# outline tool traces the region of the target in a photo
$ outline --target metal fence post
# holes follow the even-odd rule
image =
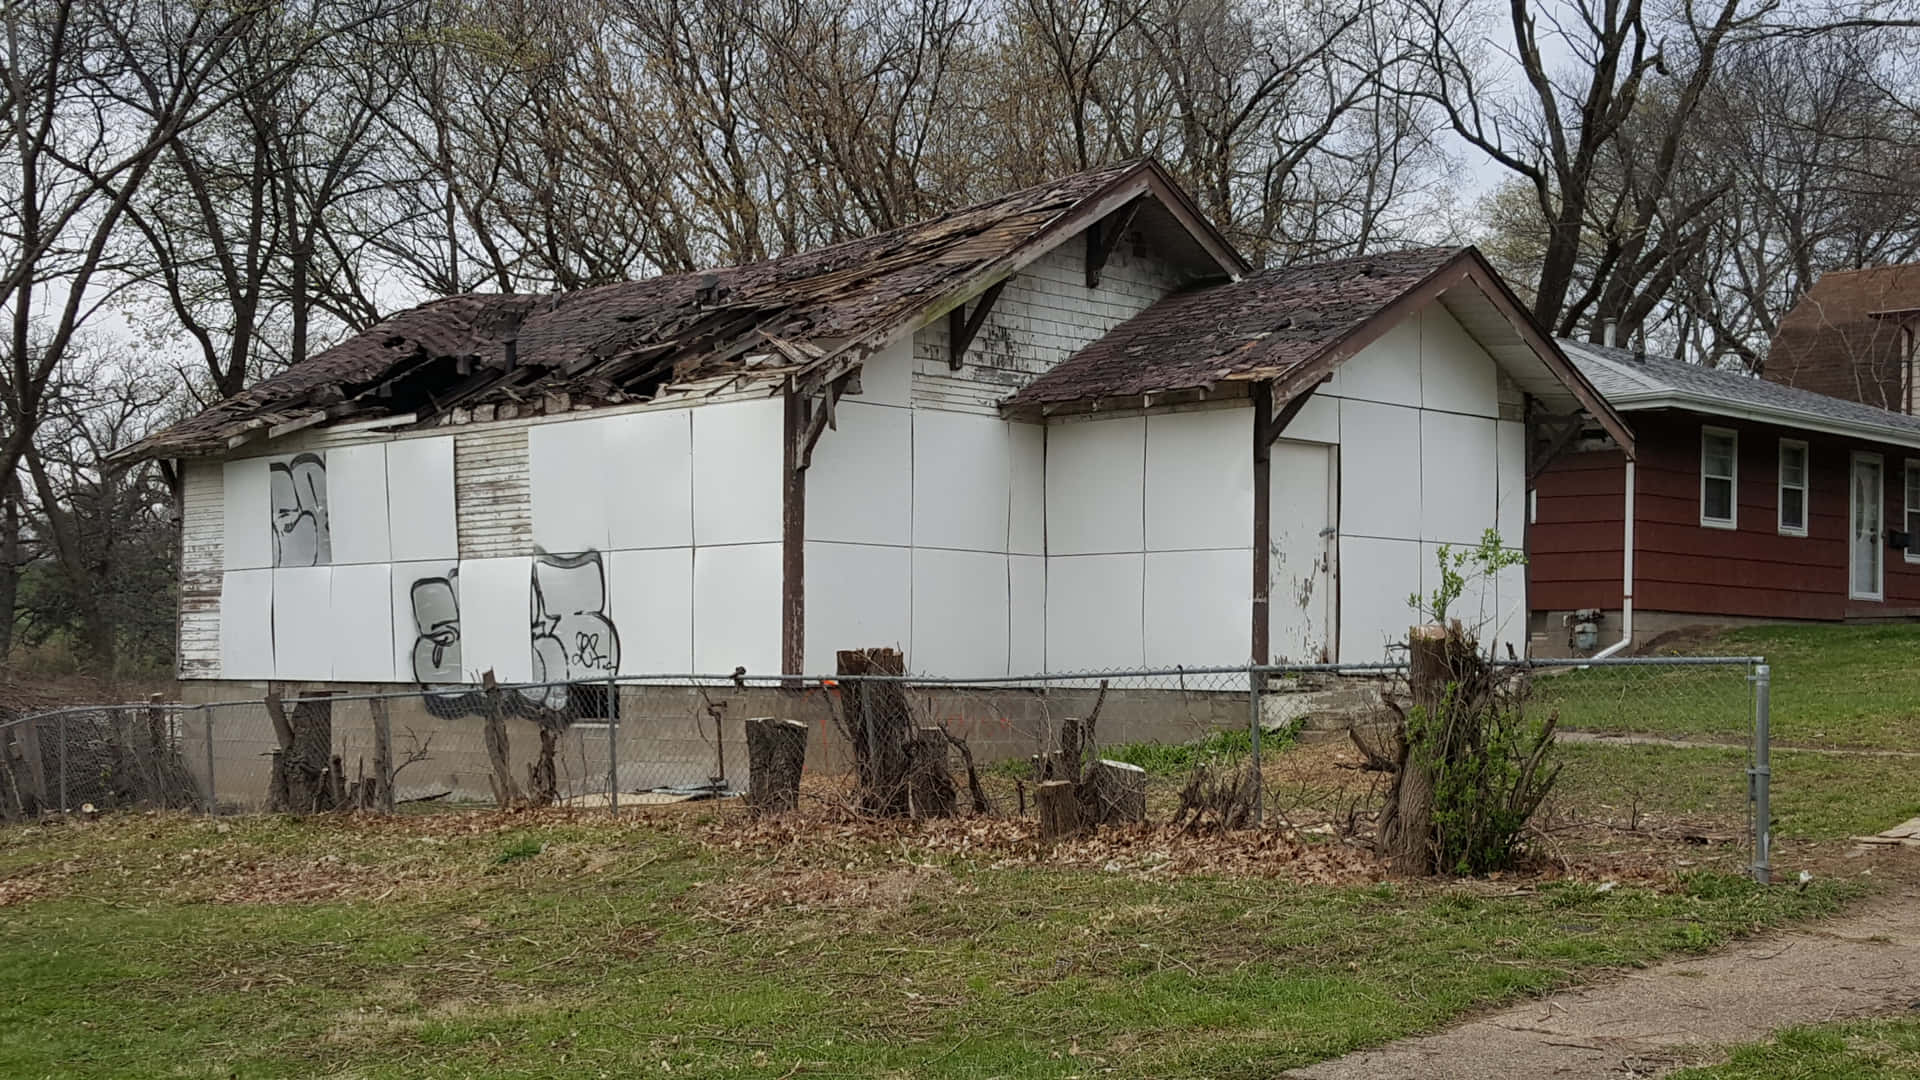
[[[63,710],[58,714],[57,735],[59,742],[59,804],[62,813],[69,812],[67,775],[68,777],[68,764],[67,711]]]
[[[608,741],[607,753],[608,759],[608,790],[610,814],[616,818],[619,812],[618,789],[617,738],[621,717],[617,682],[610,676],[607,686],[608,694],[607,723]]]
[[[217,813],[217,792],[215,778],[215,740],[213,728],[213,716],[210,705],[199,706],[203,719],[205,753],[207,772],[207,794],[208,812],[210,816]]]
[[[1264,825],[1264,782],[1261,770],[1261,743],[1262,729],[1259,685],[1260,671],[1257,665],[1250,664],[1248,669],[1249,683],[1248,691],[1251,758],[1254,788],[1253,799],[1253,820],[1256,828]]]
[[[1751,872],[1758,883],[1767,884],[1770,878],[1770,665],[1762,663],[1755,666],[1753,673],[1755,711],[1754,724],[1755,751],[1753,764],[1750,768],[1754,822],[1754,847],[1755,857]]]

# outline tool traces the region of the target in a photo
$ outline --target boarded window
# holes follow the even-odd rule
[[[1703,525],[1731,528],[1736,526],[1737,436],[1734,431],[1703,427],[1701,459],[1701,521]]]

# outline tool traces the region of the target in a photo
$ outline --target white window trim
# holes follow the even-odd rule
[[[1916,471],[1920,471],[1920,459],[1904,459],[1903,477],[1903,513],[1901,525],[1901,531],[1909,533],[1908,547],[1903,552],[1903,560],[1908,563],[1920,563],[1920,551],[1915,551],[1913,534],[1908,528],[1912,513],[1920,508],[1911,499],[1911,486],[1910,475]]]
[[[1698,503],[1700,514],[1700,524],[1704,527],[1734,530],[1738,527],[1739,434],[1736,430],[1702,425],[1699,459],[1699,484]],[[1725,519],[1709,518],[1706,513],[1705,493],[1708,477],[1706,470],[1706,441],[1709,435],[1725,436],[1732,441],[1732,451],[1731,496],[1729,502],[1729,517]]]
[[[1807,441],[1783,438],[1779,442],[1777,465],[1776,504],[1778,530],[1781,535],[1806,538],[1810,521],[1810,497],[1811,463],[1809,447]],[[1802,467],[1802,481],[1797,489],[1801,494],[1801,524],[1797,527],[1787,525],[1784,520],[1784,492],[1790,489],[1784,478],[1784,459],[1788,448],[1797,448],[1800,452]]]
[[[1881,552],[1876,564],[1878,572],[1874,592],[1857,592],[1853,587],[1853,561],[1856,556],[1854,545],[1854,531],[1859,509],[1856,470],[1861,461],[1872,461],[1878,466],[1880,475],[1879,489],[1876,493],[1880,504],[1879,525],[1882,536],[1876,536],[1876,544],[1882,544],[1885,528],[1885,465],[1883,455],[1856,451],[1850,457],[1848,478],[1849,500],[1849,513],[1847,525],[1849,599],[1879,602],[1884,601],[1885,585],[1885,552]]]

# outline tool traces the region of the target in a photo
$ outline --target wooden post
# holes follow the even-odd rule
[[[1253,406],[1252,551],[1251,658],[1255,664],[1267,664],[1270,658],[1271,528],[1271,463],[1272,439],[1268,431],[1272,408],[1272,383],[1261,381],[1253,384],[1251,394]]]
[[[25,767],[25,781],[35,800],[38,811],[43,812],[51,805],[38,726],[40,722],[38,718],[30,718],[15,724],[13,730]]]
[[[1035,804],[1041,828],[1041,838],[1049,840],[1074,835],[1082,829],[1081,808],[1076,789],[1077,785],[1065,780],[1053,780],[1040,783],[1035,790]]]
[[[745,720],[745,730],[749,769],[748,809],[755,816],[773,815],[796,810],[807,745],[808,732],[806,724],[800,721],[762,717]]]
[[[781,649],[781,675],[800,675],[805,667],[805,545],[806,471],[802,463],[806,434],[810,426],[808,402],[790,380],[784,398],[783,441]]]
[[[505,726],[505,711],[501,701],[502,690],[497,685],[492,670],[488,670],[483,677],[484,727],[483,740],[491,768],[490,783],[497,806],[504,809],[520,805],[522,797],[510,768],[508,733]]]
[[[393,813],[395,808],[393,786],[394,772],[389,705],[386,699],[376,697],[368,700],[373,727],[374,745],[374,773],[377,786],[375,804],[382,812]]]

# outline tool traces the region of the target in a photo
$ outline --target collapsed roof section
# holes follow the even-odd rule
[[[949,311],[1111,215],[1122,214],[1197,278],[1238,277],[1247,265],[1157,165],[1142,160],[1079,173],[896,230],[778,259],[714,271],[682,274],[551,295],[470,294],[433,301],[397,315],[118,453],[123,458],[219,455],[252,441],[330,422],[393,427],[444,423],[462,409],[483,417],[507,417],[757,386],[776,392],[790,377],[820,384],[848,374],[873,352]]]
[[[1170,296],[1113,329],[1013,395],[1005,405],[1009,415],[1030,417],[1134,407],[1189,398],[1242,395],[1254,384],[1271,383],[1276,407],[1313,390],[1337,367],[1426,303],[1440,302],[1522,390],[1556,413],[1586,411],[1624,446],[1632,448],[1631,433],[1605,399],[1531,317],[1476,248],[1413,248],[1263,271],[1232,281],[1198,285]]]

